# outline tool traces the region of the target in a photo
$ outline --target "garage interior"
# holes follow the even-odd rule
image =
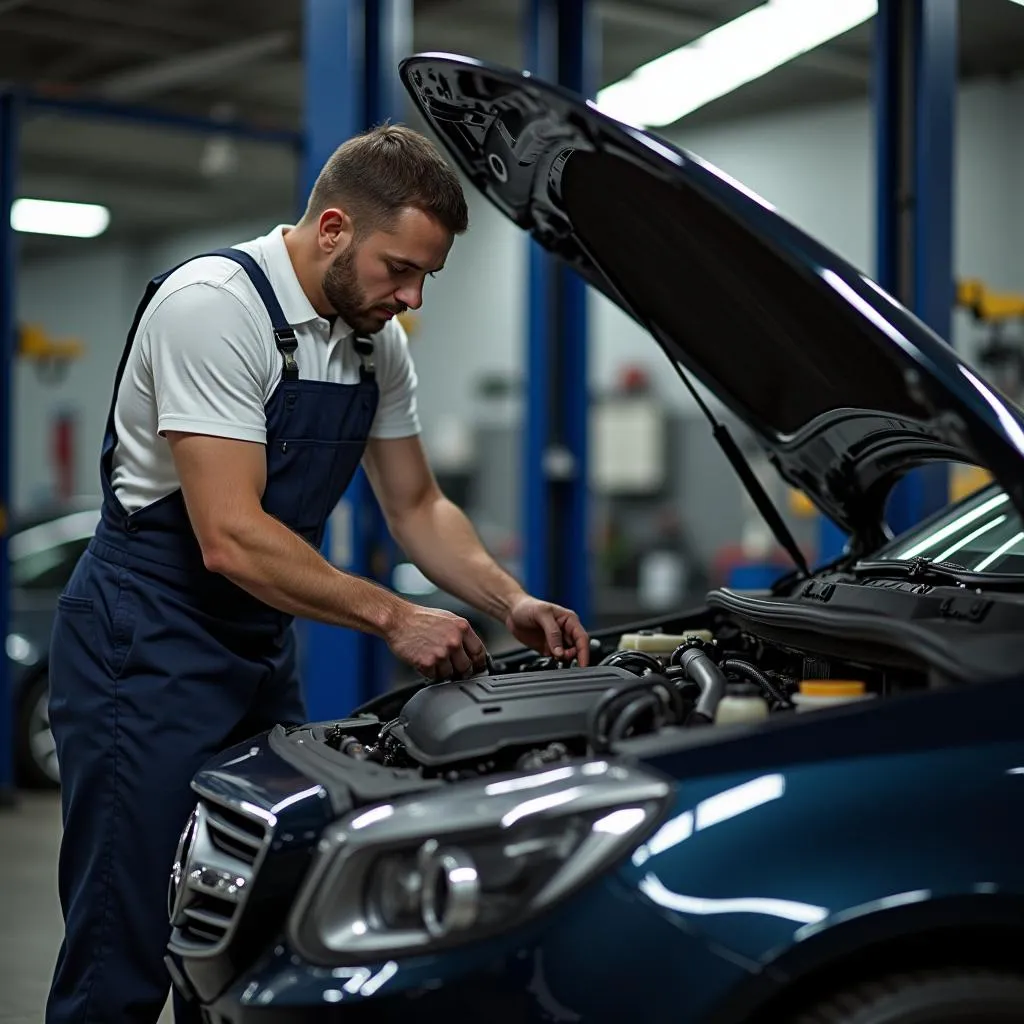
[[[452,53],[535,73],[595,99],[602,90],[760,6],[755,0],[252,0],[203,5],[193,0],[0,0],[0,334],[0,621],[6,640],[0,688],[0,1024],[40,1021],[62,930],[56,887],[60,810],[54,754],[45,736],[45,674],[25,680],[29,656],[45,639],[63,577],[89,539],[99,504],[98,454],[113,375],[135,304],[148,279],[194,252],[230,244],[294,221],[318,166],[341,140],[385,118],[428,130],[398,84],[395,60],[425,50]],[[470,227],[418,310],[403,317],[417,371],[424,441],[443,490],[466,510],[491,553],[533,592],[576,609],[588,628],[609,628],[695,604],[711,586],[764,587],[793,566],[721,455],[698,405],[664,368],[664,356],[623,312],[545,255],[469,187]],[[718,167],[881,284],[1019,403],[1024,397],[1024,206],[1024,4],[1017,0],[879,0],[877,15],[651,130]],[[493,651],[510,644],[508,632],[438,589],[390,543],[366,479],[359,476],[330,524],[323,551],[333,563],[424,603],[469,616]],[[410,678],[379,640],[301,621],[302,674],[311,720],[326,720]],[[712,399],[809,562],[822,563],[842,551],[843,534],[796,490],[784,484],[738,419]],[[893,497],[889,523],[898,533],[978,486],[980,477],[941,465],[905,482]],[[105,226],[91,238],[10,227],[12,205],[23,197],[102,206]]]

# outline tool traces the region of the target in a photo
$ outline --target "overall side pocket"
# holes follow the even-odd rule
[[[111,614],[110,635],[110,651],[109,668],[115,677],[119,677],[122,673],[135,640],[137,613],[137,602],[131,575],[127,570],[122,569],[117,574],[117,594]]]

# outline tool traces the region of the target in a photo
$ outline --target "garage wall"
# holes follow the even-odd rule
[[[85,346],[85,356],[71,363],[59,382],[44,380],[30,361],[17,360],[13,398],[15,441],[12,508],[17,512],[52,499],[51,427],[54,417],[70,412],[76,419],[75,449],[77,490],[81,496],[99,495],[98,458],[114,376],[129,326],[148,279],[191,254],[253,237],[267,229],[262,221],[237,223],[137,246],[113,246],[69,240],[66,255],[23,262],[19,273],[17,317],[20,323],[41,325],[53,338],[78,338]],[[288,215],[277,211],[282,220]]]
[[[14,504],[19,508],[45,495],[50,485],[47,425],[54,412],[66,405],[79,410],[79,479],[84,490],[95,482],[95,455],[114,366],[141,287],[148,276],[201,247],[226,244],[256,235],[289,216],[290,197],[283,196],[283,205],[258,223],[234,224],[136,249],[112,249],[100,243],[68,247],[67,257],[24,266],[18,290],[20,320],[41,322],[52,334],[75,334],[88,343],[88,354],[58,387],[45,387],[34,380],[32,367],[18,366],[15,395],[16,449]],[[872,113],[864,101],[677,134],[677,140],[760,193],[787,216],[870,273],[874,227]],[[476,422],[485,412],[474,386],[484,374],[519,374],[523,349],[526,242],[491,206],[471,193],[471,232],[456,242],[446,271],[429,284],[412,342],[421,384],[420,408],[429,443],[445,433],[454,417]],[[975,82],[960,92],[956,245],[958,273],[978,275],[997,286],[1024,290],[1024,208],[1018,183],[1024,179],[1024,83]],[[605,388],[625,360],[650,366],[668,404],[685,417],[694,415],[693,404],[663,371],[663,361],[643,333],[604,298],[592,296],[592,387]],[[956,343],[965,344],[973,332],[965,317],[957,316]],[[515,402],[502,405],[504,420],[516,419]]]
[[[17,359],[13,381],[14,452],[12,482],[12,506],[15,512],[51,498],[50,424],[53,417],[71,412],[76,418],[76,474],[80,493],[98,494],[98,454],[114,375],[131,315],[133,253],[130,249],[69,244],[67,256],[24,265],[19,276],[17,317],[20,323],[39,325],[57,339],[74,338],[84,342],[86,356],[69,364],[63,379],[55,383],[41,379],[33,362]]]

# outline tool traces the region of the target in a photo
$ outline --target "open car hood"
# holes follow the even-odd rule
[[[648,329],[670,358],[682,365],[752,429],[785,479],[868,548],[884,540],[884,502],[895,481],[910,468],[935,460],[966,462],[989,469],[1024,513],[1024,414],[956,355],[949,345],[867,277],[779,215],[768,204],[698,157],[602,114],[579,96],[524,74],[459,56],[427,53],[403,61],[400,76],[418,108],[463,172],[502,212]]]

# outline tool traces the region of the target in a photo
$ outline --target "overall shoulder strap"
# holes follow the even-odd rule
[[[188,263],[207,256],[221,256],[229,259],[241,266],[257,291],[271,319],[276,346],[281,353],[284,363],[282,374],[284,380],[298,380],[298,366],[294,355],[297,348],[297,340],[293,327],[287,322],[279,302],[266,275],[256,260],[241,250],[227,247],[192,256],[150,280],[137,307],[116,372],[106,425],[107,445],[113,445],[116,399],[133,343],[143,315],[159,288],[170,275]]]
[[[282,374],[283,380],[297,380],[300,372],[295,358],[297,339],[294,329],[287,321],[269,280],[257,261],[247,253],[238,249],[227,247],[203,254],[221,256],[232,260],[244,270],[260,297],[272,321],[275,343],[282,356],[284,364]]]

